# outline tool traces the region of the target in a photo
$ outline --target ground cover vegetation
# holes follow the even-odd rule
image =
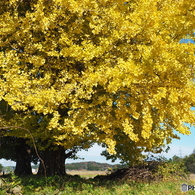
[[[126,169],[123,168],[103,176],[97,176],[93,178],[84,178],[77,175],[54,176],[50,177],[35,176],[28,176],[20,177],[13,175],[7,175],[0,178],[1,187],[0,194],[16,194],[18,193],[32,195],[55,194],[59,194],[63,195],[68,194],[92,194],[96,195],[101,194],[127,194],[137,195],[144,194],[142,195],[157,194],[163,195],[167,194],[185,194],[182,192],[181,189],[181,184],[186,183],[191,185],[195,184],[194,181],[190,181],[188,173],[182,164],[178,162],[166,161],[161,161],[158,165],[149,163],[144,166],[134,167]],[[192,190],[185,193],[186,194],[194,194]]]
[[[0,2],[0,120],[1,124],[0,137],[1,141],[12,146],[13,140],[17,142],[15,149],[17,156],[12,155],[8,146],[1,148],[3,152],[1,158],[16,159],[17,164],[16,175],[29,174],[29,164],[35,153],[40,164],[38,175],[65,175],[65,158],[73,157],[78,150],[90,148],[94,143],[102,144],[107,150],[103,154],[109,159],[120,158],[122,162],[132,165],[141,162],[145,157],[142,152],[149,152],[160,153],[171,140],[179,137],[175,132],[190,135],[189,125],[194,125],[195,117],[193,108],[195,104],[194,68],[195,64],[194,50],[195,2],[191,0],[138,0],[134,1],[110,0],[85,0],[81,1],[73,0],[9,0]],[[183,39],[191,39],[189,43],[179,43]],[[25,150],[17,150],[21,147]]]

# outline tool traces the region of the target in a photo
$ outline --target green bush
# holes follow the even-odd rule
[[[163,179],[164,180],[177,179],[175,180],[179,179],[186,178],[188,174],[187,170],[183,162],[170,162],[166,161],[168,162],[164,162],[158,166],[157,172],[156,174],[157,176],[161,176]]]

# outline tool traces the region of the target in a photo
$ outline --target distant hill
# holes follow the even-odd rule
[[[92,161],[88,161],[90,162],[85,162],[73,163],[69,163],[64,166],[66,166],[66,170],[83,170],[81,169],[92,171],[96,170],[98,171],[102,171],[110,169],[108,168],[113,168],[111,169],[118,167],[117,165],[113,165],[106,163],[100,163]]]

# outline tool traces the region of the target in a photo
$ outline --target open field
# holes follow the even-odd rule
[[[69,170],[71,171],[67,171],[66,170],[67,174],[74,175],[78,175],[85,178],[92,178],[98,175],[105,175],[109,172],[107,171],[94,171],[80,170]]]

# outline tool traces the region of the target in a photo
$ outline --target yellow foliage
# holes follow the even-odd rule
[[[194,125],[195,116],[191,109],[195,104],[195,87],[194,83],[195,67],[195,45],[191,43],[179,43],[181,39],[187,38],[194,40],[195,12],[195,2],[191,0],[138,0],[134,1],[110,0],[34,0],[28,1],[10,0],[0,4],[4,9],[0,8],[0,99],[6,100],[14,110],[28,111],[30,107],[34,111],[48,117],[48,125],[45,132],[51,132],[50,136],[54,139],[56,143],[68,148],[88,141],[106,144],[110,153],[114,154],[122,143],[126,148],[131,143],[141,151],[157,151],[157,148],[163,146],[165,140],[169,140],[175,137],[173,133],[174,129],[183,134],[189,134],[189,129],[184,126],[188,123]],[[33,132],[37,136],[43,137],[42,132]],[[119,139],[120,135],[123,139]]]

